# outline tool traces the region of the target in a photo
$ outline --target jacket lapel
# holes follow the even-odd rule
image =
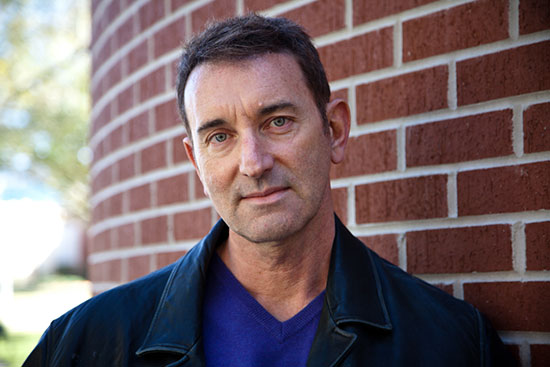
[[[204,366],[204,360],[201,335],[202,331],[202,304],[207,267],[216,248],[227,236],[227,226],[220,220],[205,238],[190,250],[185,256],[180,259],[174,268],[166,285],[143,344],[136,353],[140,357],[157,353],[164,354],[179,355],[171,366]]]
[[[344,358],[353,345],[358,336],[345,330],[347,324],[362,324],[380,330],[392,331],[392,326],[388,313],[382,291],[377,270],[373,263],[371,251],[347,230],[337,217],[335,217],[336,229],[332,252],[325,302],[318,328],[308,360],[308,366],[335,366]]]

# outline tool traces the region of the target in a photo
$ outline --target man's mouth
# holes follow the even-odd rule
[[[280,197],[284,195],[289,188],[287,187],[272,187],[261,191],[249,193],[242,197],[243,200],[251,202],[263,203],[267,203],[277,201]]]

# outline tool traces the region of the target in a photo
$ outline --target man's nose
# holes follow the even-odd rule
[[[267,171],[271,170],[274,162],[273,157],[266,147],[258,137],[252,134],[242,137],[241,142],[240,170],[241,174],[254,178],[259,178]]]

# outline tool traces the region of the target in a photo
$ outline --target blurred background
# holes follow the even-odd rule
[[[20,366],[51,321],[90,296],[90,285],[85,279],[85,224],[88,218],[88,166],[92,157],[86,145],[90,111],[89,88],[90,57],[88,48],[90,35],[90,1],[76,0],[0,0],[0,366]]]

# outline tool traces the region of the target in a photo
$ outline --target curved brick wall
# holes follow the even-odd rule
[[[92,0],[93,20],[92,126],[89,140],[95,156],[91,170],[93,219],[90,226],[89,273],[96,293],[143,275],[177,259],[208,231],[217,218],[180,144],[184,131],[177,118],[175,99],[175,68],[181,42],[203,26],[209,18],[230,16],[252,10],[271,15],[284,15],[304,25],[316,41],[335,95],[349,100],[353,119],[347,161],[333,170],[333,191],[339,215],[354,233],[387,259],[458,297],[467,300],[487,313],[524,366],[543,366],[550,358],[550,8],[546,0],[384,0],[297,0],[289,1],[263,0]]]

